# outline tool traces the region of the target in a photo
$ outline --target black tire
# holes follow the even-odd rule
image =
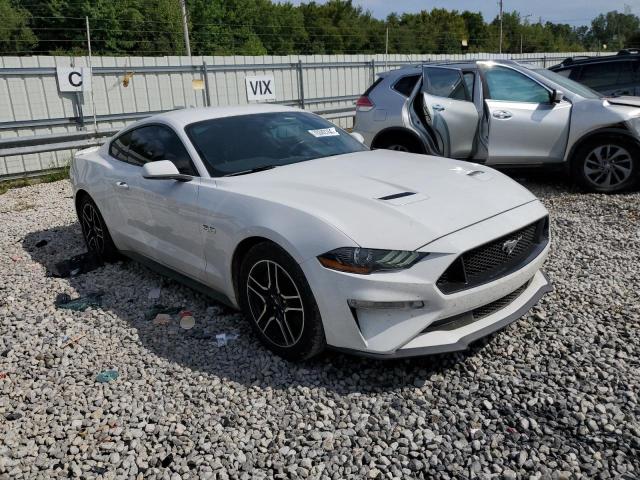
[[[238,296],[241,309],[262,343],[275,353],[290,361],[301,361],[311,358],[324,350],[326,343],[321,317],[315,299],[302,270],[292,257],[281,248],[269,241],[255,245],[248,251],[242,262],[238,278]]]
[[[398,134],[394,135],[386,135],[374,142],[373,147],[375,149],[383,149],[414,153],[424,153],[424,149],[420,145],[418,141],[407,134]]]
[[[87,195],[83,195],[78,203],[77,212],[78,217],[87,249],[91,253],[98,259],[102,261],[112,261],[118,259],[119,253],[111,237],[105,222],[95,202]]]
[[[571,175],[574,181],[583,189],[590,192],[609,193],[616,193],[626,191],[636,187],[640,178],[640,148],[632,141],[622,136],[609,136],[587,141],[576,150],[571,163]]]
[[[378,148],[383,149],[412,153],[416,153],[413,146],[409,145],[402,141],[392,142],[394,141],[383,144]]]

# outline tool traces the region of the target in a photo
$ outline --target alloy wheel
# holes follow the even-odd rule
[[[81,224],[83,233],[89,250],[95,253],[100,254],[104,253],[104,248],[105,246],[103,225],[96,207],[92,203],[88,202],[83,205],[81,215]]]
[[[275,345],[279,347],[290,347],[296,344],[300,339],[304,329],[305,311],[300,291],[292,278],[282,266],[272,260],[260,260],[253,265],[247,278],[246,293],[252,318],[259,330]]]
[[[625,149],[617,145],[608,144],[596,147],[587,155],[583,167],[585,176],[593,185],[603,188],[613,188],[623,183],[628,180],[632,172],[632,159],[630,153]]]

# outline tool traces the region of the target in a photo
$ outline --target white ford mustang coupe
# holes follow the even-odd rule
[[[245,107],[184,109],[152,117],[127,127],[102,146],[77,152],[71,170],[76,209],[88,249],[104,259],[123,253],[207,293],[230,306],[241,309],[264,345],[289,360],[304,360],[329,347],[384,359],[459,350],[524,315],[551,286],[540,269],[549,249],[548,211],[530,192],[496,170],[478,164],[387,150],[370,151],[355,138],[321,117],[302,110],[272,105],[257,105]]]

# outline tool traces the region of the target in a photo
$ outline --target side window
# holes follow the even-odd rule
[[[427,81],[424,89],[430,94],[436,96],[450,98],[458,100],[471,100],[471,96],[468,93],[467,83],[464,79],[462,74],[459,70],[450,68],[429,67],[424,70]]]
[[[617,84],[617,79],[620,72],[621,62],[604,62],[588,65],[583,65],[581,73],[580,82],[589,87],[597,90],[597,89]]]
[[[130,145],[132,132],[127,132],[114,139],[111,143],[109,150],[109,154],[113,157],[119,160],[124,162],[128,162],[128,158],[127,158],[129,146]]]
[[[549,92],[541,85],[521,73],[506,67],[497,66],[493,66],[485,69],[484,74],[488,89],[488,93],[487,98],[495,100],[534,103],[548,103],[550,100]]]
[[[633,82],[633,78],[632,63],[631,61],[624,61],[626,62],[621,62],[619,75],[617,81],[618,84],[628,84]]]
[[[173,162],[181,174],[198,175],[192,164],[190,157],[183,144],[176,134],[172,130],[167,127],[155,125],[151,125],[136,129],[132,133],[128,159],[129,163],[141,166],[148,162],[163,160],[169,160]]]
[[[411,75],[400,78],[393,86],[393,89],[406,97],[410,95],[420,77],[419,75]]]

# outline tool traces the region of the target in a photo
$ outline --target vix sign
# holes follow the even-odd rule
[[[266,76],[249,76],[245,77],[245,80],[247,96],[247,101],[255,101],[274,100],[276,99],[274,81],[274,76],[264,75]]]
[[[61,92],[74,92],[91,91],[91,69],[84,67],[73,68],[67,67],[57,67],[56,72],[59,90]]]

